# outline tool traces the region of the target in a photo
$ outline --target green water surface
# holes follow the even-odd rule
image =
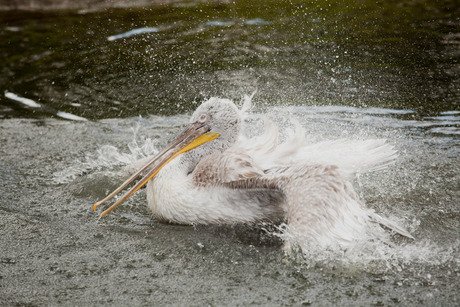
[[[59,11],[34,12],[14,11],[0,12],[0,118],[54,116],[57,111],[64,111],[90,119],[133,116],[150,114],[169,115],[193,110],[199,101],[214,95],[236,99],[257,89],[256,101],[272,105],[325,105],[374,106],[401,109],[414,109],[423,115],[459,109],[459,10],[453,1],[236,1],[231,3],[198,3],[188,2],[142,8],[106,9],[97,12]],[[32,110],[3,96],[5,91],[35,100],[45,107]],[[156,27],[160,31],[109,41],[107,37],[143,27]]]

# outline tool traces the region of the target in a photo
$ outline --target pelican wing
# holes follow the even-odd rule
[[[235,151],[228,150],[221,153],[222,152],[217,152],[202,159],[195,168],[193,172],[193,178],[195,183],[200,186],[225,184],[236,181],[242,181],[248,179],[262,176],[264,173],[261,168],[257,166],[253,159],[249,155]]]
[[[397,154],[393,147],[381,139],[359,140],[352,140],[344,139],[308,144],[305,138],[306,131],[298,124],[296,124],[294,133],[283,143],[278,143],[279,136],[278,127],[272,121],[265,119],[265,132],[259,136],[247,139],[243,137],[237,144],[238,147],[232,150],[248,154],[261,169],[266,170],[295,165],[299,164],[306,165],[324,164],[337,166],[340,172],[348,177],[360,172],[361,173],[383,169],[396,160]]]

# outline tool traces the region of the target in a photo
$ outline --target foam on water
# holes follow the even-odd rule
[[[245,21],[244,23],[247,25],[268,25],[273,24],[269,21],[265,20],[261,18],[253,18],[255,19],[250,19]]]
[[[440,112],[440,115],[451,115],[460,114],[460,111],[443,111],[445,112]]]
[[[128,31],[120,34],[114,35],[107,37],[107,40],[110,41],[114,41],[119,39],[126,38],[136,35],[147,33],[152,33],[160,31],[160,29],[156,27],[142,27],[144,28],[139,28]]]
[[[87,121],[87,119],[70,113],[61,111],[59,111],[55,114],[59,117],[66,119],[77,121]]]
[[[26,107],[36,108],[40,108],[41,106],[40,104],[33,100],[28,98],[22,97],[14,93],[10,92],[5,92],[4,95],[5,97],[23,104],[24,105],[28,106]]]
[[[207,21],[206,24],[207,26],[220,27],[228,27],[233,25],[235,23],[232,21],[228,21],[215,20],[211,21]]]

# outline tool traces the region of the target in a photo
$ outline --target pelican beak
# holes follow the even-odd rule
[[[140,174],[153,165],[155,165],[145,176],[130,189],[119,199],[107,209],[99,215],[102,218],[126,200],[147,183],[151,179],[168,163],[179,155],[196,147],[207,142],[216,139],[221,134],[208,132],[210,129],[208,125],[197,122],[192,124],[175,138],[167,147],[128,179],[119,187],[104,199],[94,204],[93,209],[95,211],[97,207],[104,203],[120,192],[137,178]]]

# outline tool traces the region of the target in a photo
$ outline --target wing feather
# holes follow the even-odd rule
[[[249,155],[239,152],[228,150],[224,152],[216,152],[202,159],[195,168],[192,175],[195,183],[200,186],[214,185],[223,184],[235,181],[239,181],[261,176],[264,174],[262,170]]]
[[[264,119],[265,129],[263,134],[249,139],[243,139],[238,142],[232,150],[236,152],[245,153],[251,156],[255,163],[265,170],[300,164],[304,165],[311,164],[319,164],[334,165],[338,167],[340,172],[347,176],[355,175],[353,174],[380,170],[385,168],[396,160],[397,156],[396,150],[383,139],[357,140],[341,139],[310,144],[307,143],[305,137],[305,131],[301,125],[295,123],[295,132],[284,142],[278,145],[279,134],[278,127],[271,120]]]

